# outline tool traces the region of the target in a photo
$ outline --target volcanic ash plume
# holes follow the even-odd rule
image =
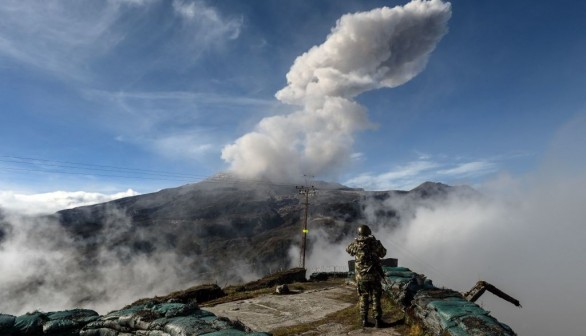
[[[222,158],[230,163],[232,171],[242,176],[278,180],[294,178],[307,174],[324,176],[331,174],[348,162],[352,149],[354,132],[372,127],[363,108],[352,99],[365,91],[385,87],[392,88],[406,83],[423,70],[430,54],[447,30],[447,22],[451,15],[450,4],[437,0],[425,1],[415,0],[405,5],[392,8],[385,7],[366,12],[345,15],[341,17],[323,44],[314,47],[296,59],[287,76],[288,85],[275,95],[283,103],[297,105],[303,108],[290,114],[270,117],[261,120],[254,131],[244,135],[223,149]]]

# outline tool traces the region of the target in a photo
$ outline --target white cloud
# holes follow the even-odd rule
[[[482,160],[466,162],[456,162],[459,160],[450,160],[444,157],[436,157],[429,155],[422,156],[424,159],[413,161],[403,165],[399,165],[386,172],[380,173],[365,173],[349,179],[344,184],[350,186],[364,188],[368,190],[391,190],[395,189],[404,190],[409,190],[426,181],[433,181],[438,179],[442,179],[446,182],[463,180],[486,175],[496,172],[498,167],[497,163],[486,160]],[[450,181],[445,181],[445,179],[450,179]]]
[[[223,149],[222,156],[234,173],[247,177],[262,177],[276,180],[297,179],[304,175],[325,176],[329,177],[337,174],[351,161],[354,133],[373,127],[364,108],[352,99],[361,93],[383,87],[392,88],[407,82],[422,71],[430,54],[447,30],[447,22],[451,16],[450,5],[439,0],[421,1],[415,0],[404,6],[378,8],[371,11],[345,15],[341,17],[324,43],[313,47],[296,59],[287,75],[287,86],[275,94],[278,100],[303,107],[294,113],[262,119],[253,132],[244,135]]]
[[[55,1],[22,1],[8,0],[0,2],[0,63],[2,59],[27,65],[37,70],[41,70],[63,79],[92,83],[108,74],[92,71],[94,63],[113,57],[115,64],[121,65],[117,71],[140,66],[142,76],[152,68],[167,67],[183,69],[197,60],[199,55],[239,36],[242,25],[242,18],[223,18],[214,7],[206,5],[202,2],[196,2],[148,0],[77,1],[73,2]],[[173,6],[173,10],[186,20],[179,20],[183,24],[176,23],[173,17],[163,18],[169,23],[163,26],[146,24],[154,13],[151,9],[155,3],[165,6]],[[139,58],[113,53],[118,47],[132,44],[133,49],[148,45],[155,38],[159,38],[156,48],[142,54]],[[168,62],[159,62],[164,57]],[[157,11],[156,16],[165,12]],[[161,34],[166,35],[161,39]]]
[[[168,157],[182,159],[202,161],[218,160],[219,146],[228,141],[228,135],[235,130],[229,126],[237,121],[232,117],[233,113],[258,113],[269,114],[276,109],[277,102],[273,99],[267,100],[248,97],[213,93],[177,91],[161,92],[122,91],[114,92],[99,90],[85,90],[85,98],[105,105],[103,118],[107,126],[115,129],[119,141],[136,144]],[[116,123],[110,122],[116,118]],[[214,154],[213,158],[207,154]]]
[[[87,79],[90,75],[84,66],[87,61],[108,52],[125,37],[123,32],[111,28],[120,16],[120,7],[112,2],[84,2],[68,3],[56,1],[47,2],[15,1],[9,1],[0,2],[0,21],[4,23],[0,27],[0,62],[2,57],[26,64],[42,70],[50,72],[61,77],[79,79]]]
[[[251,107],[257,109],[275,109],[277,104],[274,100],[261,99],[240,95],[232,95],[213,92],[166,91],[108,91],[91,89],[82,91],[85,97],[92,100],[106,100],[117,104],[120,106],[139,108],[140,104],[162,104],[165,102],[177,102],[193,106],[198,105],[231,106],[236,107]]]
[[[463,163],[453,168],[445,169],[437,171],[437,174],[442,175],[454,176],[461,177],[468,177],[473,176],[484,175],[488,173],[495,172],[497,167],[495,163],[491,162],[483,161],[476,161],[472,162]]]
[[[389,257],[398,258],[400,265],[425,274],[438,286],[461,291],[469,290],[478,280],[487,281],[519,300],[524,307],[520,309],[488,293],[482,296],[479,303],[500,321],[508,324],[520,335],[582,335],[584,327],[582,322],[586,297],[582,280],[586,278],[584,257],[586,250],[585,199],[586,179],[586,118],[583,114],[570,120],[555,133],[540,168],[523,176],[499,175],[477,187],[484,197],[471,197],[467,192],[463,195],[454,194],[441,200],[431,198],[416,206],[396,197],[390,197],[381,203],[366,200],[361,204],[366,210],[366,223],[370,225],[375,235],[387,248]],[[345,244],[334,244],[316,234],[309,257],[309,265],[343,265],[350,257],[342,251]],[[470,171],[460,167],[484,167],[473,162],[492,162],[485,160],[476,160],[465,163],[441,164],[442,169],[466,174]],[[398,209],[398,216],[386,222],[377,216],[368,215]],[[347,237],[346,244],[353,238]]]
[[[209,42],[213,42],[223,38],[234,39],[238,38],[243,24],[243,18],[223,18],[215,8],[211,7],[200,1],[195,1],[173,0],[173,7],[176,13],[190,24],[202,28],[200,31],[205,31],[205,34],[200,34],[198,39],[203,39]]]
[[[514,179],[510,185],[501,180],[497,182],[503,193],[496,192],[496,188],[489,182],[490,193],[483,189],[487,198],[472,200],[453,198],[446,202],[417,209],[415,215],[407,219],[399,231],[379,233],[381,239],[405,265],[428,275],[439,285],[464,291],[470,288],[478,280],[488,281],[521,301],[523,308],[519,309],[489,294],[485,294],[480,302],[501,321],[511,325],[519,335],[578,335],[584,327],[576,322],[584,312],[583,303],[586,297],[579,280],[584,278],[583,256],[586,251],[583,242],[586,230],[582,220],[585,216],[583,191],[586,186],[586,176],[582,173],[564,176],[540,175],[539,179],[524,183]],[[405,252],[410,250],[416,257]]]
[[[405,165],[395,167],[389,171],[381,174],[376,174],[366,173],[350,179],[344,183],[345,185],[358,187],[370,190],[410,189],[425,181],[425,176],[429,176],[432,169],[439,167],[439,164],[431,161],[423,160],[410,162]]]
[[[136,6],[142,6],[156,1],[158,0],[108,0],[109,2],[127,5]]]
[[[10,191],[0,191],[0,205],[4,210],[13,211],[30,215],[43,214],[50,214],[60,210],[106,202],[121,198],[138,195],[136,191],[129,189],[125,191],[112,194],[108,194],[80,191],[71,192],[65,191],[59,191],[35,194],[23,194]]]
[[[34,310],[53,311],[68,309],[75,307],[95,310],[102,314],[121,307],[140,298],[157,295],[193,285],[201,271],[187,266],[187,259],[179,257],[175,251],[159,245],[160,249],[147,254],[137,253],[120,243],[129,235],[147,235],[149,241],[156,241],[148,230],[130,225],[130,220],[123,211],[110,206],[107,210],[104,226],[98,238],[99,243],[92,249],[91,260],[80,246],[77,238],[73,236],[54,218],[32,217],[0,211],[0,223],[5,234],[0,250],[0,290],[3,294],[0,304],[0,311],[16,315],[21,315]],[[79,266],[84,259],[84,267]]]
[[[174,134],[165,136],[152,140],[154,149],[165,156],[177,158],[178,157],[196,160],[200,160],[207,154],[218,151],[219,147],[211,143],[202,142],[202,138],[196,134]]]

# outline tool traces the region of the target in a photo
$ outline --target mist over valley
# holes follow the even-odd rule
[[[2,258],[11,260],[12,267],[0,285],[5,295],[0,311],[19,314],[36,309],[60,309],[70,306],[82,306],[102,310],[110,310],[141,297],[158,294],[200,283],[237,284],[253,280],[272,272],[298,266],[303,204],[294,185],[276,184],[266,181],[250,181],[226,178],[211,178],[201,182],[89,206],[60,211],[50,216],[24,216],[3,212],[0,233]],[[371,192],[335,184],[315,181],[318,194],[311,197],[309,229],[308,267],[345,267],[345,258],[333,260],[321,257],[319,253],[313,253],[313,246],[318,243],[345,245],[354,237],[356,224],[367,221],[377,230],[393,230],[400,226],[401,218],[412,217],[418,206],[461,190],[472,193],[468,188],[426,183],[410,191]],[[382,206],[392,198],[403,205],[399,208]]]

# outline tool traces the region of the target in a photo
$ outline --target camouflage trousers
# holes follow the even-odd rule
[[[382,309],[381,305],[382,287],[380,281],[358,281],[357,288],[359,296],[360,308],[360,312],[362,317],[367,317],[369,309],[370,303],[372,303],[374,312],[374,318],[378,319],[382,318]]]

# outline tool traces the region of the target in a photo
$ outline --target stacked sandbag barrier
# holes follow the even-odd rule
[[[132,306],[124,309],[111,312],[101,317],[95,311],[78,309],[69,311],[45,313],[36,312],[16,317],[10,315],[0,314],[0,336],[36,336],[40,335],[83,336],[189,336],[195,335],[218,336],[239,336],[243,335],[256,336],[270,336],[270,334],[259,332],[253,332],[240,323],[231,321],[225,318],[219,317],[208,311],[200,309],[197,304],[171,303],[160,303]]]
[[[466,300],[462,294],[454,290],[437,288],[429,279],[404,267],[383,267],[385,278],[383,282],[383,288],[392,300],[404,307],[408,323],[418,323],[434,335],[449,336],[512,336],[516,335],[510,327],[491,316],[489,312],[472,302]]]
[[[343,279],[348,277],[348,272],[315,272],[311,274],[310,275],[309,280],[312,281],[326,281],[330,279],[342,278]]]
[[[98,313],[92,310],[82,309],[73,309],[64,311],[43,313],[38,311],[22,315],[17,317],[12,315],[0,314],[0,335],[5,336],[53,335],[68,336],[77,336],[82,328],[86,325],[98,319],[99,317]]]

